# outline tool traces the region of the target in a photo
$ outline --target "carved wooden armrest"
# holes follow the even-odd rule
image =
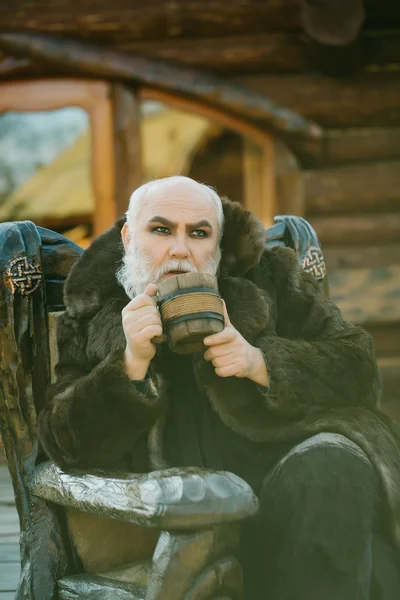
[[[255,514],[258,509],[258,500],[249,485],[236,475],[228,472],[220,472],[195,468],[172,468],[144,474],[130,474],[110,473],[100,470],[85,472],[77,470],[65,473],[51,461],[40,464],[35,470],[31,483],[31,491],[34,495],[63,506],[74,507],[83,511],[119,519],[136,524],[168,530],[178,529],[183,530],[202,528],[225,522],[238,521]]]

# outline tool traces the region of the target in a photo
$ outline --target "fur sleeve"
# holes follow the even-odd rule
[[[277,336],[261,335],[257,343],[266,355],[269,375],[273,386],[272,393],[266,397],[267,406],[284,415],[293,416],[303,416],[321,408],[332,408],[340,406],[351,406],[376,407],[380,399],[381,380],[374,352],[372,338],[362,328],[353,326],[342,319],[339,309],[332,303],[322,297],[318,284],[314,277],[304,272],[297,263],[297,258],[293,251],[285,248],[276,248],[269,255],[271,274],[276,283],[277,300]]]
[[[225,289],[228,312],[234,325],[252,345],[260,348],[265,354],[271,387],[267,394],[263,394],[255,383],[247,379],[221,378],[216,375],[212,364],[200,357],[196,362],[197,383],[205,389],[213,407],[227,425],[253,439],[262,440],[268,436],[266,429],[311,416],[324,410],[348,406],[370,408],[377,407],[380,395],[380,376],[370,335],[360,328],[351,325],[343,320],[337,307],[322,297],[317,281],[298,266],[296,256],[291,249],[275,248],[265,253],[253,281],[233,279]],[[272,299],[272,303],[261,303],[258,298],[265,292]],[[232,304],[232,315],[228,300],[236,295],[236,299]],[[258,333],[254,331],[258,323]]]
[[[164,411],[164,407],[162,385],[153,373],[151,377],[152,383],[146,395],[140,393],[135,387],[124,372],[123,361],[123,349],[114,349],[103,361],[96,365],[91,365],[86,354],[86,328],[83,320],[74,319],[65,314],[60,319],[57,333],[59,352],[59,362],[56,368],[56,383],[51,387],[47,404],[38,416],[38,433],[39,439],[47,455],[62,467],[74,466],[85,467],[105,467],[122,459],[134,446],[139,437],[154,424],[156,420]]]

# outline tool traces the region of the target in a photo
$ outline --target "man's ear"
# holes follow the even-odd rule
[[[130,239],[130,233],[129,228],[127,222],[125,222],[123,226],[121,231],[121,235],[123,243],[126,252],[128,247]]]

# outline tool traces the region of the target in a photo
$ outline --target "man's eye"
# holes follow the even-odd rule
[[[199,230],[194,230],[192,231],[192,235],[195,237],[207,237],[208,235],[206,231],[205,230],[197,229]]]
[[[152,229],[152,233],[153,232],[164,234],[169,233],[169,229],[166,227],[161,226],[157,226]]]

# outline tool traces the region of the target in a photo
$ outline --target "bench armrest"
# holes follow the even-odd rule
[[[97,470],[86,472],[76,470],[66,473],[49,460],[35,468],[31,484],[31,492],[37,496],[57,504],[104,516],[115,518],[140,525],[168,530],[179,529],[183,530],[207,527],[217,524],[242,520],[255,514],[258,509],[258,500],[249,485],[236,475],[228,472],[220,472],[196,468],[172,468],[144,474],[118,474]]]

